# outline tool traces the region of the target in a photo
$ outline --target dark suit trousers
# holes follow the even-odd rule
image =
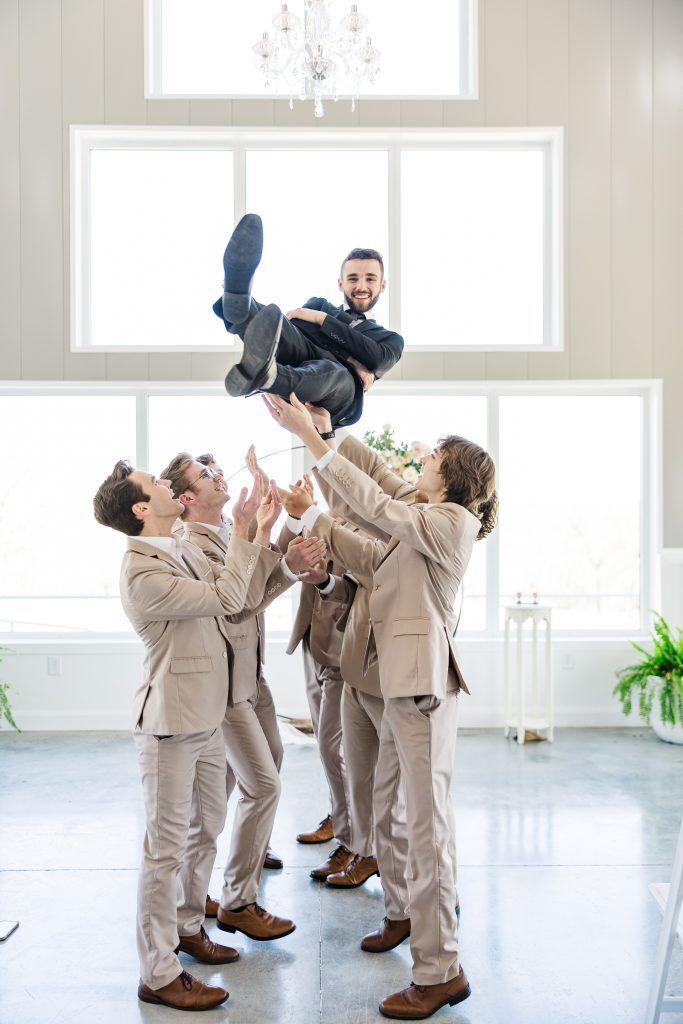
[[[334,424],[354,405],[356,391],[354,373],[324,348],[317,345],[296,324],[284,315],[280,340],[276,353],[278,372],[275,382],[265,390],[286,398],[294,391],[300,401],[322,406],[330,412]],[[228,332],[243,338],[246,327],[263,305],[252,298],[248,318],[236,326],[222,318],[222,304],[220,298],[214,305],[214,311],[223,319]],[[314,327],[307,323],[305,327]]]

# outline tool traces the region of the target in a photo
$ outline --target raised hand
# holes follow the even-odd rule
[[[325,543],[316,537],[310,537],[306,538],[296,537],[289,544],[285,557],[285,561],[292,572],[300,573],[308,571],[325,564],[327,556],[327,551]],[[325,569],[325,576],[328,574]]]
[[[249,512],[245,511],[247,503],[248,489],[244,486],[233,504],[232,508],[233,528],[236,535],[244,539],[248,539],[249,525],[253,517],[253,512]]]
[[[312,498],[312,493],[305,488],[296,484],[292,484],[288,492],[282,489],[278,489],[279,496],[283,507],[285,508],[287,514],[300,519],[304,513],[314,502]]]
[[[328,410],[322,407],[314,405],[310,403],[305,403],[306,407],[311,415],[312,420],[317,430],[321,433],[328,432],[332,430],[331,416]]]
[[[256,513],[257,527],[257,534],[256,538],[258,543],[267,544],[270,538],[270,531],[277,520],[282,510],[282,505],[279,497],[277,488],[274,481],[270,481],[268,491],[260,504]]]
[[[294,393],[291,393],[289,403],[276,394],[263,394],[262,398],[272,417],[280,426],[304,440],[308,437],[320,438],[313,423],[310,412],[298,399]]]
[[[362,383],[364,393],[367,393],[376,380],[374,373],[352,356],[347,356],[346,361],[351,365],[352,365]]]
[[[251,475],[255,480],[258,475],[260,477],[264,495],[269,487],[269,479],[266,473],[259,465],[255,450],[255,446],[251,444],[246,454],[245,459],[247,467]]]
[[[329,578],[329,574],[324,564],[321,563],[313,569],[300,573],[300,580],[303,582],[313,584],[323,584],[327,582]]]

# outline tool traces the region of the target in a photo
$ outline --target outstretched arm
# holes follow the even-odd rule
[[[396,539],[404,542],[427,557],[449,568],[453,566],[465,534],[471,533],[471,543],[476,535],[471,528],[478,522],[465,509],[453,504],[436,504],[426,509],[415,505],[409,506],[386,495],[377,484],[337,452],[330,455],[329,450],[319,435],[305,406],[292,393],[289,404],[275,395],[263,396],[274,419],[301,439],[316,460],[328,459],[319,469],[321,475],[337,493],[341,494],[352,509]]]

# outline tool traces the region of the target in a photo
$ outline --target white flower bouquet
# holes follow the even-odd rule
[[[419,459],[430,452],[430,447],[423,442],[415,441],[410,443],[397,441],[394,436],[394,428],[389,424],[384,424],[381,433],[367,431],[363,436],[363,441],[380,455],[390,468],[411,485],[415,485],[422,469]]]

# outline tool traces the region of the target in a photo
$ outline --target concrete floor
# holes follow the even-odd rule
[[[668,880],[683,807],[683,749],[658,742],[648,730],[559,730],[555,744],[530,744],[522,748],[493,731],[464,732],[459,739],[456,770],[462,962],[472,984],[472,997],[459,1008],[441,1010],[434,1020],[462,1024],[641,1024],[661,917],[646,889],[650,881]],[[135,754],[130,736],[121,733],[15,734],[0,733],[0,918],[20,919],[20,928],[0,948],[0,1023],[5,1024],[124,1024],[179,1019],[177,1012],[138,1003],[134,923],[136,877],[143,827]],[[272,843],[285,860],[285,870],[263,874],[262,901],[269,909],[295,918],[297,931],[279,942],[264,944],[236,937],[242,960],[217,972],[188,960],[187,967],[198,976],[229,987],[230,1001],[199,1019],[254,1024],[357,1024],[379,1020],[378,1000],[410,981],[408,946],[379,957],[361,953],[358,939],[382,920],[383,907],[378,879],[353,892],[333,892],[308,879],[309,868],[324,859],[327,847],[301,847],[293,840],[296,831],[314,826],[326,811],[322,773],[314,747],[286,747],[283,794]],[[677,947],[668,989],[683,993],[683,956]],[[227,831],[221,839],[218,864],[225,854]],[[666,1024],[683,1024],[683,1015],[671,1015]],[[213,892],[220,890],[220,871],[215,871]]]

